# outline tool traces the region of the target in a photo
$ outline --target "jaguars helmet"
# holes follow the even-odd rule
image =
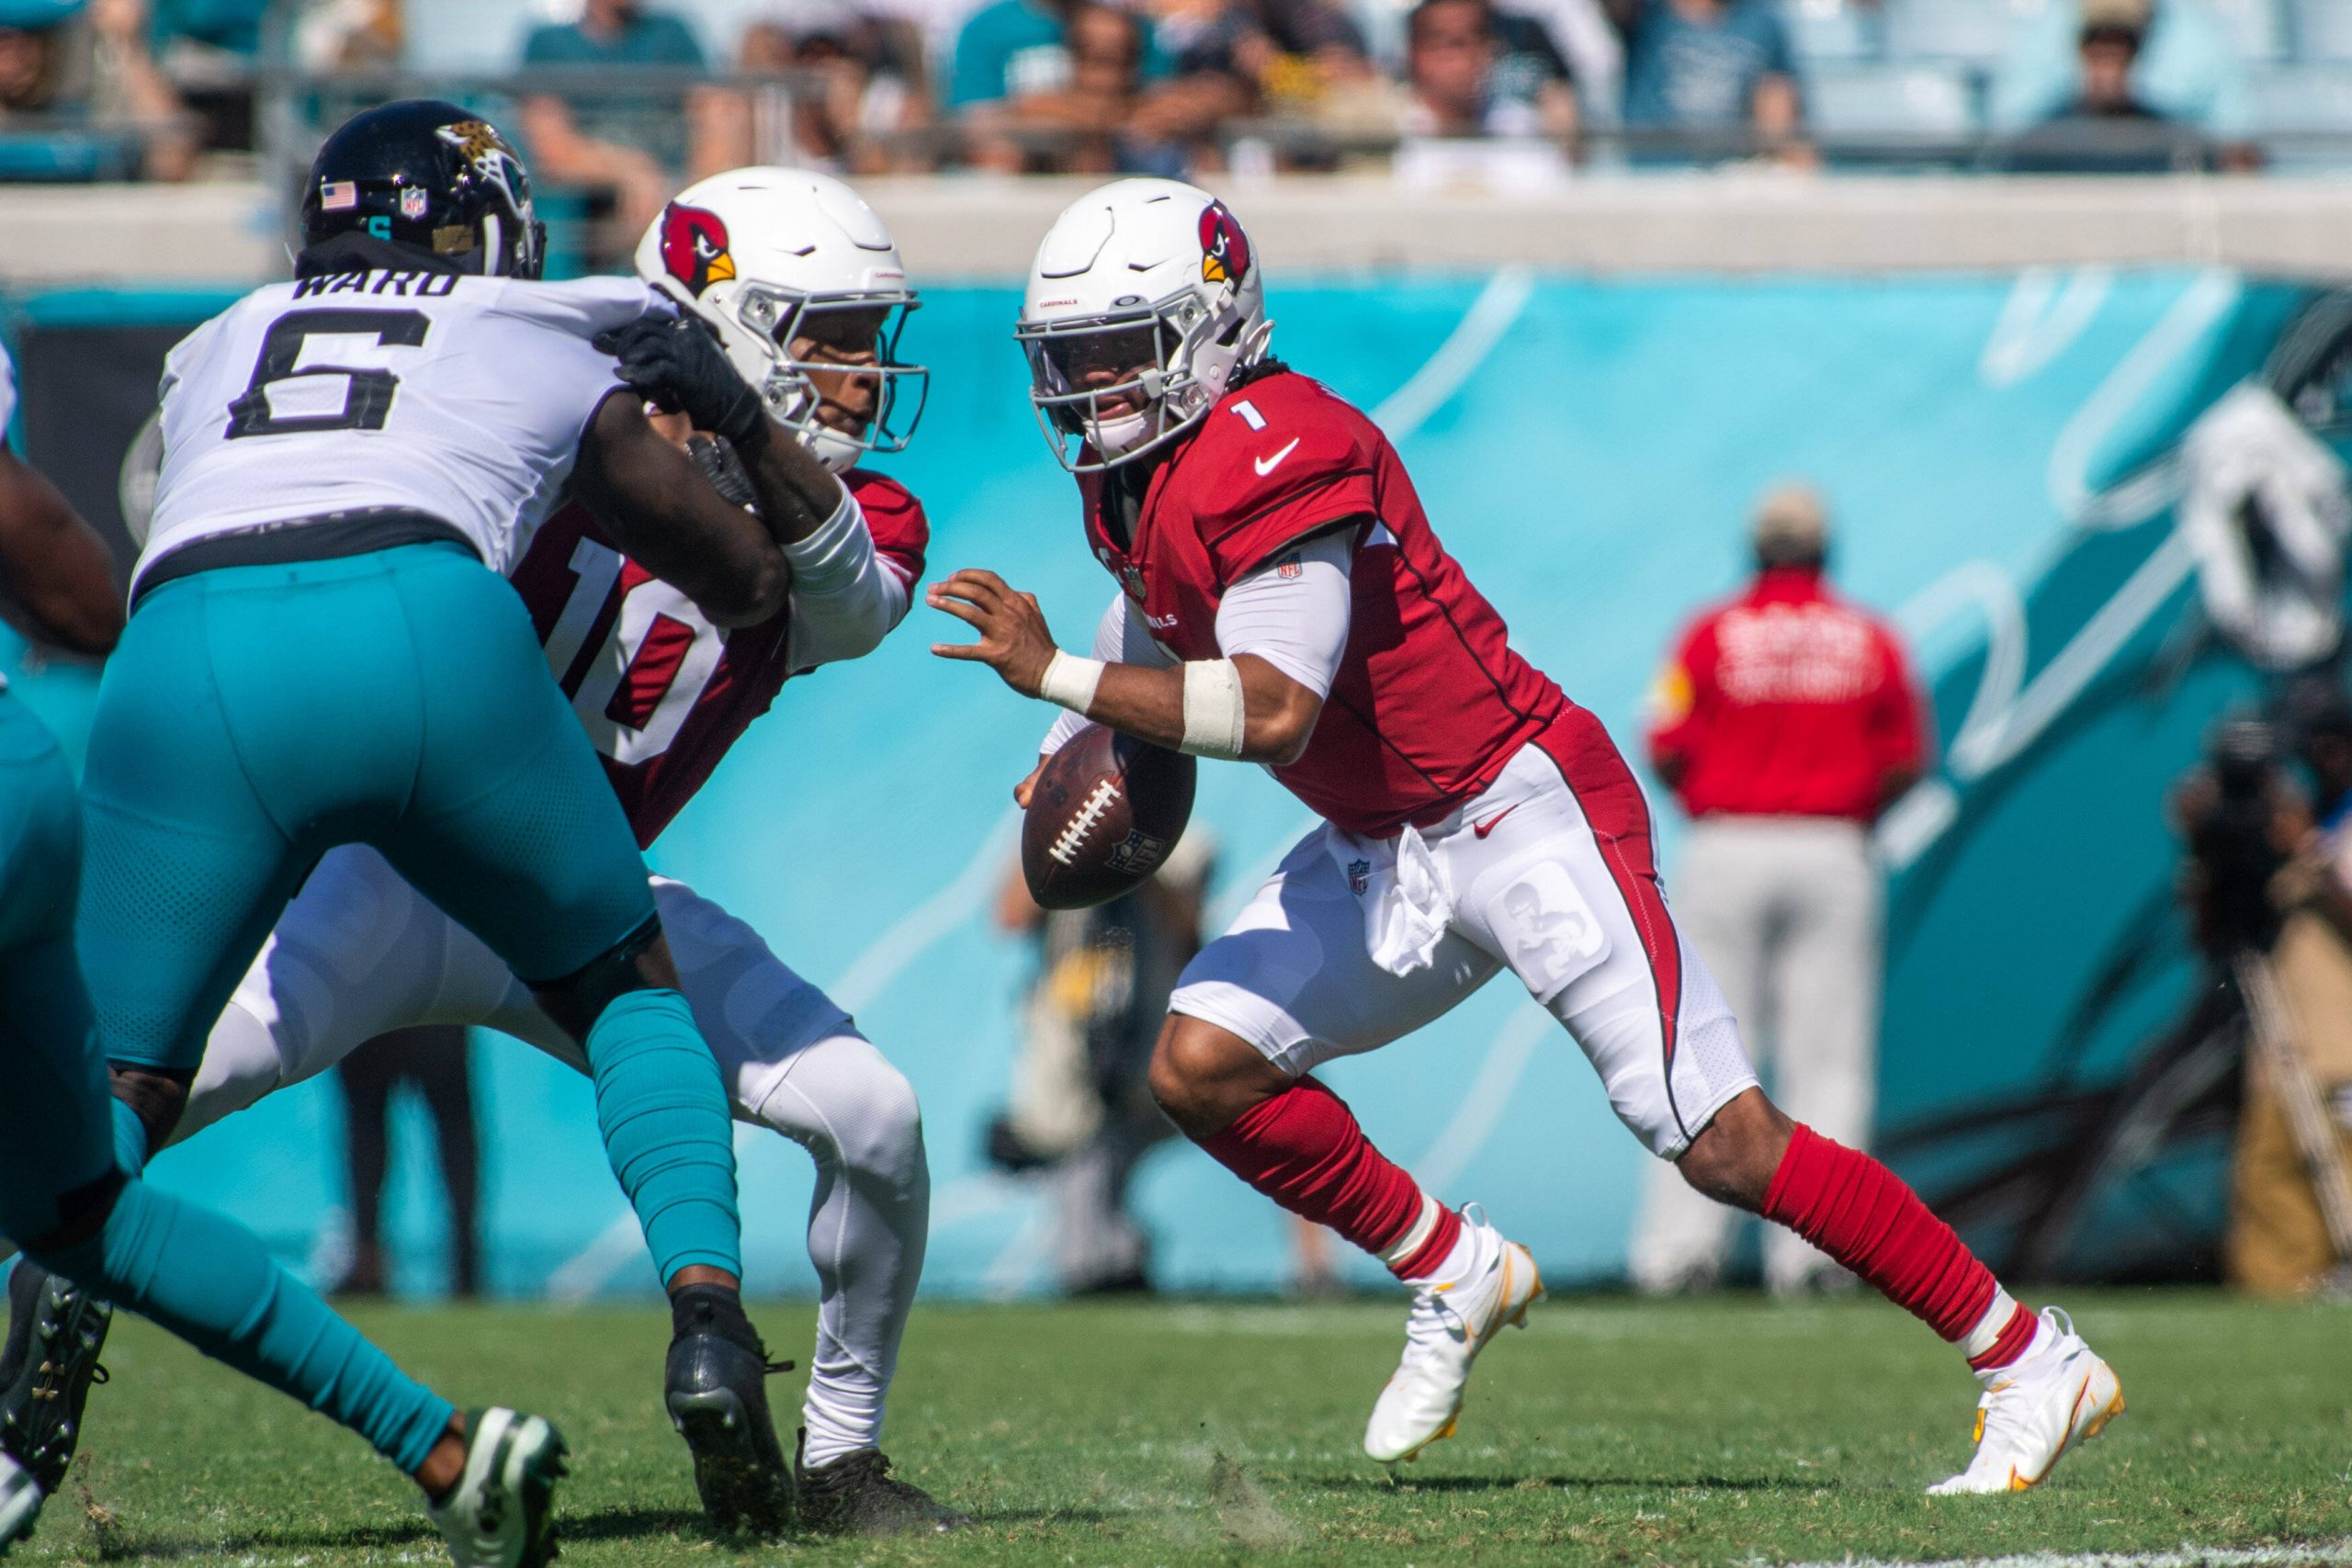
[[[417,99],[396,102],[356,115],[328,137],[312,164],[302,195],[301,225],[306,246],[355,231],[452,261],[468,273],[537,279],[544,265],[545,228],[536,216],[527,173],[516,150],[497,129],[476,114],[443,100]]]

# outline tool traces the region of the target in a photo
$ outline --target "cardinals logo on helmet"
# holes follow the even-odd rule
[[[1199,241],[1204,253],[1203,280],[1212,283],[1241,280],[1249,272],[1251,261],[1249,242],[1239,224],[1222,201],[1216,201],[1203,210],[1199,221]]]
[[[714,285],[738,276],[731,258],[728,231],[718,216],[707,210],[673,202],[664,209],[661,228],[661,254],[665,269],[697,298]]]

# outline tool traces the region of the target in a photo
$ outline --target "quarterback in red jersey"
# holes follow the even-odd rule
[[[639,274],[708,324],[767,410],[842,478],[842,506],[812,536],[783,547],[794,572],[786,605],[768,621],[722,631],[684,594],[617,551],[587,506],[569,503],[542,528],[510,575],[642,844],[650,846],[794,673],[870,652],[906,614],[929,540],[922,507],[897,481],[854,465],[870,452],[900,450],[918,412],[922,369],[898,363],[897,334],[916,300],[881,220],[841,182],[806,171],[746,168],[682,192],[639,246]],[[915,1095],[905,1078],[824,993],[774,955],[755,931],[683,883],[654,877],[655,898],[688,1002],[718,1064],[738,1120],[769,1127],[808,1148],[818,1169],[806,1236],[821,1292],[797,1477],[801,1525],[840,1534],[949,1529],[970,1521],[894,1476],[878,1447],[886,1398],[921,1273],[928,1228],[929,1179]],[[480,1025],[518,1037],[581,1067],[580,1050],[486,947],[409,887],[374,850],[353,844],[325,856],[288,909],[214,1028],[175,1137],[185,1138],[277,1089],[317,1076],[375,1036],[418,1022]],[[674,428],[721,491],[748,503],[724,444]]]
[[[1045,739],[1048,756],[1088,719],[1199,757],[1261,762],[1324,819],[1182,977],[1154,1057],[1151,1087],[1171,1120],[1209,1154],[1271,1199],[1377,1255],[1413,1292],[1403,1359],[1372,1410],[1365,1450],[1392,1463],[1453,1432],[1475,1358],[1544,1294],[1532,1258],[1476,1213],[1446,1207],[1371,1145],[1345,1105],[1309,1075],[1320,1062],[1380,1047],[1439,1016],[1506,969],[1582,1046],[1626,1126],[1702,1192],[1790,1226],[1962,1348],[1984,1382],[1977,1454],[1938,1492],[2028,1487],[2122,1407],[2117,1379],[2056,1312],[2025,1309],[1884,1166],[1789,1121],[1762,1094],[1722,994],[1676,928],[1659,892],[1646,803],[1603,728],[1512,649],[1502,621],[1437,539],[1396,452],[1370,421],[1328,389],[1271,359],[1259,256],[1226,204],[1181,183],[1127,179],[1090,194],[1064,212],[1040,247],[1019,323],[1041,424],[1080,487],[1088,545],[1119,583],[1088,659],[1058,650],[1035,603],[986,571],[965,570],[931,588],[928,602],[978,628],[978,643],[933,645],[942,656],[987,662],[1014,689],[1069,709]]]

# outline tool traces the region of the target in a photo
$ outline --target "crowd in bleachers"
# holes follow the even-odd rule
[[[0,179],[177,178],[250,166],[255,138],[393,93],[433,89],[477,102],[512,121],[548,186],[571,191],[626,231],[686,177],[749,161],[803,163],[858,175],[938,170],[1196,175],[1385,166],[1411,183],[1537,188],[1589,165],[1642,168],[1731,161],[2076,172],[2352,164],[2352,0],[0,0]]]

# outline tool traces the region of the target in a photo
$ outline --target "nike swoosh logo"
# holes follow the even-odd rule
[[[1299,444],[1299,437],[1295,439],[1269,457],[1255,458],[1255,469],[1258,477],[1265,477],[1283,462]]]
[[[1514,804],[1483,821],[1473,825],[1474,838],[1483,841],[1499,823],[1518,808],[1518,804]]]

